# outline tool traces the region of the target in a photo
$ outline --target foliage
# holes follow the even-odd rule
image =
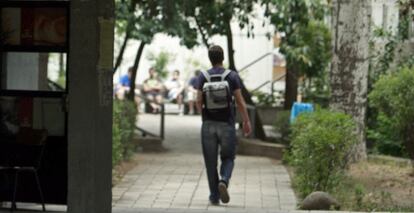
[[[378,80],[380,76],[391,72],[391,66],[397,62],[396,66],[401,66],[400,62],[395,60],[398,53],[402,51],[397,47],[405,41],[398,35],[400,34],[394,35],[389,31],[382,28],[378,28],[374,30],[374,39],[384,39],[386,43],[384,45],[377,53],[372,56],[370,68],[369,73],[369,86],[372,90],[372,85]],[[375,45],[371,44],[371,49],[373,49]],[[400,61],[405,61],[404,59]]]
[[[124,100],[123,101],[119,100],[114,100],[113,111],[113,133],[112,164],[115,165],[125,159],[129,159],[134,151],[134,147],[132,143],[134,132],[137,112],[136,108],[135,103],[130,101]]]
[[[177,1],[170,1],[156,0],[158,1],[146,0],[141,1],[133,0],[118,0],[116,3],[116,32],[119,34],[129,34],[133,40],[134,39],[147,43],[151,42],[155,34],[163,32],[173,36],[177,36],[181,38],[181,43],[188,47],[194,47],[197,43],[197,36],[196,29],[190,25],[182,15],[178,13],[180,5]]]
[[[289,145],[290,138],[289,137],[291,131],[290,128],[290,112],[289,110],[285,110],[277,113],[275,121],[273,126],[276,132],[280,133],[281,135],[281,143],[288,145]]]
[[[302,46],[303,54],[305,58],[303,61],[305,63],[300,63],[300,69],[305,76],[309,81],[308,88],[315,88],[315,90],[322,92],[326,92],[326,85],[328,85],[327,71],[329,63],[331,60],[332,55],[331,40],[331,33],[329,29],[324,22],[320,21],[310,21],[308,25],[300,31],[300,37],[302,40],[297,42]]]
[[[256,104],[260,106],[272,106],[274,103],[276,98],[275,95],[270,94],[257,90],[252,93],[253,99],[254,99]]]
[[[327,4],[322,0],[311,1],[303,0],[291,0],[287,1],[283,0],[263,0],[267,5],[266,13],[271,19],[272,24],[275,25],[277,31],[285,33],[285,37],[281,44],[281,52],[285,54],[289,65],[290,64],[299,64],[305,75],[310,77],[315,76],[324,71],[331,57],[330,32],[329,30],[323,21],[328,10]]]
[[[406,156],[406,151],[405,153],[403,142],[399,131],[395,127],[392,120],[390,120],[384,113],[380,112],[375,114],[378,116],[375,119],[375,123],[368,128],[367,133],[367,138],[372,144],[373,142],[373,147],[372,152],[395,156]]]
[[[372,90],[369,95],[369,102],[370,106],[378,111],[378,115],[377,119],[380,124],[378,128],[385,126],[391,130],[386,132],[395,131],[390,139],[398,139],[393,143],[397,145],[400,140],[404,141],[406,145],[410,145],[414,142],[411,138],[410,132],[414,131],[412,126],[414,119],[414,108],[413,104],[414,96],[414,89],[413,85],[414,79],[414,67],[411,68],[405,67],[396,72],[381,76],[379,80],[374,85]],[[412,151],[407,146],[406,151]],[[381,131],[377,131],[377,134],[381,134]],[[384,143],[382,141],[378,143]],[[386,135],[381,137],[386,137]]]
[[[210,38],[215,35],[227,35],[228,26],[231,21],[235,19],[239,24],[239,28],[246,29],[249,37],[254,36],[252,32],[254,28],[253,24],[251,20],[254,16],[253,14],[254,6],[259,0],[246,1],[228,0],[224,1],[206,0],[195,0],[191,1],[183,0],[183,4],[182,11],[189,20],[194,21],[206,47],[210,47]]]
[[[380,76],[387,75],[402,69],[405,67],[410,67],[414,66],[414,56],[410,55],[401,55],[402,49],[406,46],[403,44],[409,40],[409,24],[414,18],[409,12],[414,6],[414,2],[403,0],[398,1],[400,12],[400,14],[397,33],[394,33],[387,29],[380,28],[374,29],[374,37],[371,45],[374,50],[375,41],[382,40],[385,42],[384,47],[374,53],[371,60],[369,74],[369,91],[371,91],[376,83],[380,78]],[[374,143],[374,152],[378,152],[383,154],[387,154],[397,156],[405,156],[406,152],[404,151],[403,140],[401,136],[401,133],[394,124],[395,121],[391,119],[371,103],[368,107],[368,116],[367,123],[368,127],[367,134],[368,132],[367,138],[370,143]]]
[[[160,78],[164,79],[167,77],[168,73],[168,72],[166,69],[169,63],[173,60],[174,60],[174,55],[171,53],[166,51],[162,51],[155,55],[155,54],[151,52],[147,55],[147,59],[153,63],[152,67],[155,68],[156,72],[159,74]]]
[[[354,133],[356,127],[351,117],[345,114],[323,110],[317,110],[317,112],[301,114],[292,125],[291,148],[287,158],[290,164],[294,167],[295,171],[294,184],[297,188],[301,196],[305,196],[314,191],[321,191],[332,192],[342,179],[346,168],[347,168],[349,156],[351,149],[356,142],[356,137]]]
[[[391,72],[391,66],[396,63],[396,67],[400,68],[408,64],[406,63],[413,65],[414,57],[410,56],[400,59],[398,54],[402,51],[397,47],[402,44],[409,39],[409,26],[414,18],[414,14],[410,15],[410,11],[414,8],[414,2],[405,0],[398,0],[398,5],[400,13],[398,26],[397,33],[393,33],[390,29],[378,28],[374,29],[374,36],[372,40],[372,44],[376,41],[380,39],[385,40],[384,48],[379,51],[373,55],[370,70],[370,87],[378,80],[379,76]]]
[[[183,15],[188,18],[186,19],[197,27],[197,31],[206,47],[210,47],[212,44],[210,40],[214,35],[221,35],[226,36],[227,40],[228,57],[229,63],[229,68],[233,70],[237,70],[235,64],[234,59],[233,36],[231,26],[231,22],[236,21],[241,29],[247,30],[248,37],[254,36],[253,32],[254,26],[252,19],[255,17],[254,12],[255,11],[254,7],[260,0],[243,1],[235,0],[216,1],[218,0],[194,0],[190,1],[186,0],[181,0],[182,10]]]
[[[306,0],[262,0],[266,6],[266,15],[271,18],[271,23],[275,26],[277,31],[285,35],[280,45],[280,51],[286,56],[288,75],[286,80],[285,107],[290,107],[296,99],[297,93],[297,83],[300,75],[310,79],[314,78],[313,84],[307,86],[312,87],[325,88],[327,81],[321,77],[326,75],[327,68],[331,57],[331,44],[329,28],[324,23],[325,17],[328,13],[329,8],[327,0],[316,0],[312,1]]]

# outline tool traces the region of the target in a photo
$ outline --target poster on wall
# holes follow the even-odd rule
[[[68,38],[68,16],[67,8],[63,7],[9,7],[1,8],[1,31],[5,40],[4,45],[9,46],[21,46],[28,47],[39,46],[62,47],[66,47]]]

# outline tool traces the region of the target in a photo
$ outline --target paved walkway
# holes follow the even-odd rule
[[[267,158],[257,157],[237,156],[233,177],[230,184],[229,191],[231,199],[229,204],[217,206],[209,205],[208,200],[209,191],[201,151],[199,135],[201,123],[199,116],[184,116],[166,115],[166,140],[163,142],[168,151],[164,153],[139,154],[139,165],[124,176],[123,181],[113,188],[113,200],[114,212],[234,212],[285,212],[294,210],[296,206],[296,199],[290,185],[290,180],[286,170],[279,162]],[[139,117],[139,125],[154,132],[158,132],[159,116],[142,114]]]

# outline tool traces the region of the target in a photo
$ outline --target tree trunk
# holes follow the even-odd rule
[[[139,64],[144,48],[146,44],[143,42],[141,42],[136,55],[133,66],[131,78],[130,83],[130,91],[127,96],[128,100],[133,101],[134,101],[135,93],[135,85],[137,73],[138,68]]]
[[[64,74],[65,72],[64,61],[64,57],[63,53],[60,53],[59,56],[59,76]]]
[[[123,42],[119,53],[115,63],[113,73],[114,71],[114,75],[120,65],[123,59],[123,57],[126,47],[128,41],[130,37],[130,33],[128,32],[127,31]]]
[[[229,65],[229,69],[234,70],[236,70],[236,68],[234,60],[234,54],[233,39],[231,27],[230,23],[230,19],[228,22],[227,20],[227,28],[226,33],[227,31],[226,39],[227,37],[228,53]]]
[[[134,21],[130,19],[129,19],[127,23],[126,31],[124,40],[117,58],[114,67],[113,73],[114,75],[116,71],[120,65],[123,59],[123,57],[126,47],[127,43],[131,36],[131,34],[134,29]],[[129,10],[128,8],[129,13],[133,14],[136,8],[136,6],[138,3],[138,1],[136,0],[132,0],[131,2],[130,0]]]
[[[230,21],[228,21],[227,28],[227,33],[226,37],[227,37],[228,50],[229,64],[229,69],[236,71],[237,71],[234,61],[234,57],[233,40],[231,28],[230,23]],[[261,119],[257,111],[256,110],[255,117],[255,122],[252,127],[255,128],[255,134],[256,138],[258,138],[262,140],[266,140],[266,135],[263,128],[263,123],[262,125]],[[244,99],[247,104],[250,105],[255,106],[255,104],[252,100],[251,95],[245,86],[243,81],[241,78],[241,91]]]
[[[330,104],[331,108],[344,112],[352,116],[357,124],[357,132],[358,143],[354,148],[351,160],[356,161],[366,159],[366,138],[365,134],[367,101],[369,45],[371,14],[371,1],[367,0],[352,1],[346,0],[333,0],[333,19],[332,21],[334,29],[333,34],[333,46],[334,50],[330,76],[331,95]]]
[[[298,93],[298,69],[295,65],[290,63],[287,68],[286,78],[285,85],[285,94],[284,109],[289,110],[291,109],[294,102],[296,101]]]

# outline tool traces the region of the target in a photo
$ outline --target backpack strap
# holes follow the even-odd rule
[[[202,73],[208,82],[211,82],[211,77],[221,77],[221,81],[224,81],[227,76],[231,73],[231,70],[228,69],[226,70],[221,74],[215,75],[211,75],[207,72],[209,71],[202,71]]]
[[[211,82],[211,77],[209,73],[207,71],[203,70],[204,71],[201,71],[205,78],[206,78],[207,82]]]
[[[221,76],[221,81],[224,81],[227,76],[231,73],[231,70],[227,69],[226,69]]]

